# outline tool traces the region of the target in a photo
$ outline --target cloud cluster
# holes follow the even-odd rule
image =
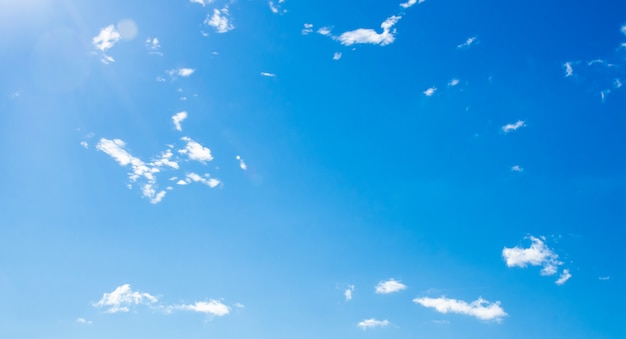
[[[370,318],[372,319],[367,319],[362,321],[357,324],[357,326],[364,330],[365,330],[378,327],[385,327],[389,325],[391,323],[387,320],[378,320],[374,318]]]
[[[524,268],[528,266],[537,266],[541,267],[541,275],[550,276],[555,275],[558,271],[559,267],[564,264],[558,259],[558,255],[544,243],[545,238],[539,238],[532,236],[527,237],[531,242],[530,246],[526,248],[518,246],[510,248],[505,247],[502,251],[502,256],[508,267],[517,267]],[[571,274],[569,270],[565,268],[562,272],[559,278],[556,282],[559,285],[561,285],[571,278]]]
[[[441,313],[456,313],[471,316],[483,320],[492,320],[499,321],[508,314],[501,308],[499,301],[491,303],[484,299],[480,298],[470,303],[460,300],[443,297],[437,298],[430,298],[426,297],[422,298],[416,298],[412,301],[414,302],[428,308],[432,308]]]
[[[388,279],[390,280],[380,282],[376,285],[375,290],[377,294],[388,294],[398,292],[406,289],[408,287],[400,282],[393,279]]]
[[[108,64],[116,61],[114,58],[106,54],[106,51],[113,47],[122,37],[119,31],[115,27],[114,25],[110,25],[101,29],[98,35],[92,38],[92,44],[96,49],[100,51],[101,59],[101,63]]]
[[[206,24],[214,28],[216,32],[221,33],[225,33],[230,31],[234,29],[235,27],[232,22],[228,8],[228,6],[226,6],[220,10],[221,9],[214,9],[212,15],[208,15],[205,21]]]
[[[383,46],[393,43],[395,39],[396,29],[391,30],[395,24],[401,19],[401,16],[393,15],[385,20],[380,27],[384,30],[380,33],[373,29],[360,28],[355,30],[344,32],[336,38],[342,44],[348,46],[355,44],[375,44]]]
[[[275,14],[283,14],[287,13],[287,10],[286,9],[282,9],[282,4],[283,4],[285,0],[279,0],[276,2],[270,0],[268,4],[271,11]]]

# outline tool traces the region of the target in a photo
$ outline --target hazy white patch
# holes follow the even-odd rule
[[[317,33],[321,35],[327,36],[331,35],[331,29],[332,28],[324,26],[326,27],[321,27],[321,28],[317,30]]]
[[[570,273],[569,269],[564,269],[561,274],[559,278],[555,283],[558,285],[562,285],[572,277],[571,273]]]
[[[565,77],[571,77],[574,73],[573,67],[571,62],[565,62],[563,65],[563,66],[565,73]]]
[[[623,85],[622,81],[618,78],[614,80],[614,88],[617,89],[621,88]]]
[[[231,22],[230,14],[229,13],[228,6],[226,6],[220,10],[215,8],[212,15],[207,17],[204,22],[208,25],[212,27],[219,33],[225,33],[234,29],[235,27]]]
[[[124,19],[117,23],[117,31],[118,31],[121,38],[121,39],[128,40],[132,40],[137,36],[138,30],[137,26],[134,20],[130,19]]]
[[[597,278],[602,281],[606,281],[610,280],[610,276],[602,276]]]
[[[203,7],[213,2],[213,0],[190,0],[191,3],[196,3],[202,5]]]
[[[517,122],[510,124],[505,125],[502,127],[502,131],[505,133],[510,133],[508,132],[514,131],[522,127],[524,127],[526,126],[524,121],[522,120],[518,120]]]
[[[265,77],[276,77],[276,74],[267,72],[261,72],[260,74]]]
[[[92,305],[95,307],[102,308],[107,308],[106,313],[129,312],[129,306],[142,304],[147,305],[158,302],[158,298],[153,296],[148,293],[137,292],[132,290],[129,284],[125,284],[118,287],[111,293],[104,293],[101,299]]]
[[[93,321],[89,320],[87,320],[84,318],[78,318],[77,317],[76,322],[82,324],[90,325],[94,322]]]
[[[181,124],[188,116],[187,112],[186,111],[182,111],[177,113],[172,116],[172,120],[176,130],[181,131],[182,131],[182,127]]]
[[[237,154],[236,158],[239,162],[239,165],[241,169],[245,171],[246,169],[247,171],[247,166],[243,159],[244,158],[242,158],[238,155]]]
[[[511,168],[512,173],[513,172],[520,172],[520,173],[524,171],[524,169],[518,165],[516,165]]]
[[[602,91],[601,90],[600,95],[602,103],[604,103],[606,101],[606,97],[611,93],[611,90],[609,89],[607,89]]]
[[[224,304],[219,301],[215,300],[211,300],[207,302],[196,302],[193,304],[183,304],[171,306],[168,308],[171,310],[184,310],[213,315],[214,316],[224,316],[230,314],[230,308]]]
[[[353,285],[349,285],[347,289],[344,292],[344,296],[346,301],[350,301],[353,297],[353,293],[355,290],[355,286]]]
[[[384,21],[381,25],[383,32],[379,33],[372,29],[367,29],[361,28],[351,31],[344,32],[337,38],[342,44],[347,46],[355,44],[375,44],[383,46],[393,43],[395,39],[396,29],[391,29],[401,18],[401,16],[391,16]]]
[[[201,145],[198,142],[194,141],[188,137],[184,137],[180,139],[187,143],[185,148],[178,151],[179,153],[187,155],[189,159],[198,161],[202,163],[206,163],[208,161],[212,161],[213,159],[210,149]]]
[[[491,303],[484,299],[480,298],[470,303],[461,300],[451,299],[445,297],[435,298],[426,298],[416,298],[412,300],[414,302],[428,308],[433,308],[438,312],[446,314],[447,313],[454,313],[468,315],[483,320],[492,320],[499,321],[508,314],[501,308],[499,301]]]
[[[454,87],[458,85],[460,81],[458,78],[455,78],[451,79],[448,83],[448,87]]]
[[[391,323],[387,320],[378,320],[374,318],[370,318],[372,319],[367,319],[360,322],[356,325],[359,327],[363,330],[365,330],[378,327],[385,327],[389,325]]]
[[[335,52],[333,56],[333,60],[340,60],[342,56],[342,53],[340,52]]]
[[[423,94],[429,97],[433,95],[434,95],[434,94],[437,90],[437,88],[436,87],[432,87],[430,88],[429,88],[423,92]]]
[[[313,24],[306,23],[305,22],[304,27],[301,32],[303,34],[301,35],[306,35],[310,34],[313,30]]]
[[[235,303],[233,306],[233,307],[242,309],[246,308],[244,307],[246,306],[240,303]]]
[[[620,30],[622,34],[626,35],[626,24],[624,24],[621,28]]]
[[[193,182],[198,182],[206,185],[212,188],[214,188],[220,185],[221,184],[220,180],[212,178],[209,178],[209,175],[207,174],[203,177],[197,174],[192,172],[193,173],[189,173],[186,175],[187,181],[188,183]]]
[[[477,42],[477,36],[475,36],[468,38],[466,41],[458,45],[457,44],[457,49],[467,49]]]
[[[149,54],[163,56],[163,53],[160,51],[161,47],[158,38],[150,38],[150,37],[146,39],[145,44],[145,45],[149,52]]]
[[[159,76],[157,76],[155,80],[158,82],[164,82],[167,80],[163,77]]]
[[[88,149],[89,146],[87,142],[83,141],[81,141],[80,144],[83,148]]]
[[[181,68],[177,70],[177,75],[178,75],[182,77],[188,77],[192,75],[195,71],[195,69],[189,68]]]
[[[405,3],[401,3],[400,6],[406,9],[416,4],[417,3],[421,4],[422,3],[426,1],[426,0],[409,0]]]
[[[378,283],[378,284],[375,288],[376,293],[381,294],[388,294],[401,291],[407,288],[407,286],[398,281],[397,281],[393,279],[389,279],[389,280],[382,282],[382,281]]]
[[[439,325],[449,325],[450,323],[450,321],[446,320],[432,320],[433,323]]]
[[[283,14],[287,13],[287,10],[281,8],[282,3],[284,3],[284,0],[278,0],[277,4],[275,1],[270,0],[269,3],[269,7],[272,12],[276,14]]]

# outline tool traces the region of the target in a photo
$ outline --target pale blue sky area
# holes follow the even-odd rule
[[[0,175],[6,182],[0,196],[0,338],[625,338],[626,155],[626,2],[603,0],[594,2],[534,1],[515,2],[442,0],[379,1],[211,0],[142,1],[6,0],[0,4],[0,153],[4,155]]]

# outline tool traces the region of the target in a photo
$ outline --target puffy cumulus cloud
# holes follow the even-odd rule
[[[429,97],[433,95],[434,95],[434,94],[437,90],[437,88],[436,87],[432,87],[430,88],[429,88],[423,92],[423,94]]]
[[[393,43],[395,39],[396,30],[391,28],[401,19],[401,16],[395,16],[395,15],[388,18],[380,25],[383,30],[381,34],[372,29],[361,28],[351,31],[344,32],[337,38],[342,44],[347,46],[355,44],[375,44],[383,46]]]
[[[505,133],[509,133],[518,129],[522,127],[525,127],[525,121],[522,120],[518,120],[517,122],[504,125],[501,130]]]
[[[557,279],[555,283],[558,285],[562,285],[572,277],[571,273],[570,273],[569,269],[564,269],[559,277],[559,279]]]
[[[187,112],[186,111],[182,111],[175,114],[171,117],[176,130],[181,131],[182,131],[182,127],[181,124],[188,116]]]
[[[444,314],[449,313],[456,313],[471,316],[483,320],[492,320],[499,321],[508,314],[502,309],[499,301],[491,303],[484,299],[480,298],[470,303],[460,300],[443,297],[438,298],[416,298],[412,300],[414,302],[428,308],[432,308],[439,312]]]
[[[378,327],[385,327],[391,324],[388,320],[378,320],[374,318],[370,318],[372,319],[367,319],[360,322],[356,325],[359,327],[363,330],[365,330]]]
[[[106,308],[106,312],[109,313],[128,312],[130,306],[137,305],[150,305],[157,302],[158,298],[146,293],[136,291],[132,291],[130,284],[125,284],[118,287],[111,293],[104,293],[101,299],[92,305],[95,307],[102,308]]]
[[[182,310],[195,312],[202,313],[214,316],[219,316],[219,317],[227,315],[230,313],[230,308],[226,305],[219,301],[215,300],[211,300],[207,302],[196,302],[193,304],[184,304],[171,306],[167,309],[172,310]]]
[[[194,141],[188,137],[184,137],[181,139],[187,143],[184,149],[178,150],[178,152],[182,154],[187,155],[189,159],[204,163],[214,160],[213,159],[210,149],[201,145],[198,142]]]
[[[528,266],[538,266],[542,267],[541,271],[541,275],[550,276],[557,274],[559,267],[564,264],[558,259],[558,255],[544,243],[545,238],[539,238],[532,236],[527,237],[531,242],[530,247],[526,248],[518,246],[510,248],[505,247],[502,251],[502,256],[508,267],[519,267],[524,268]],[[557,285],[561,285],[567,281],[571,276],[569,270],[565,268],[557,281]]]
[[[344,296],[346,301],[347,301],[351,300],[353,296],[353,292],[355,291],[355,286],[353,285],[349,285],[347,289],[344,292]]]
[[[335,52],[333,56],[333,60],[340,60],[342,56],[342,53],[340,52]]]
[[[208,16],[207,17],[204,22],[208,25],[214,28],[216,32],[221,33],[225,33],[234,29],[235,27],[232,22],[228,8],[228,6],[226,6],[220,10],[221,9],[214,9],[213,14]]]
[[[388,294],[401,291],[407,288],[407,286],[398,281],[397,281],[393,279],[389,279],[389,280],[383,282],[383,281],[379,282],[376,286],[375,289],[376,293],[381,294]]]
[[[111,48],[121,39],[121,35],[116,29],[114,25],[110,25],[100,30],[99,34],[92,39],[92,44],[99,50],[103,52]]]
[[[457,44],[457,49],[467,49],[478,42],[477,37],[478,36],[474,36],[467,39],[467,40],[462,43],[458,45]]]

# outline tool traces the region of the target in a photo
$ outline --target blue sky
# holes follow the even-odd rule
[[[624,338],[626,196],[626,5],[623,1],[569,2],[515,2],[436,0],[399,2],[325,1],[252,1],[188,0],[145,2],[129,1],[10,0],[0,3],[1,60],[0,101],[0,150],[5,155],[0,172],[6,183],[0,195],[0,337],[13,338],[547,338]]]

